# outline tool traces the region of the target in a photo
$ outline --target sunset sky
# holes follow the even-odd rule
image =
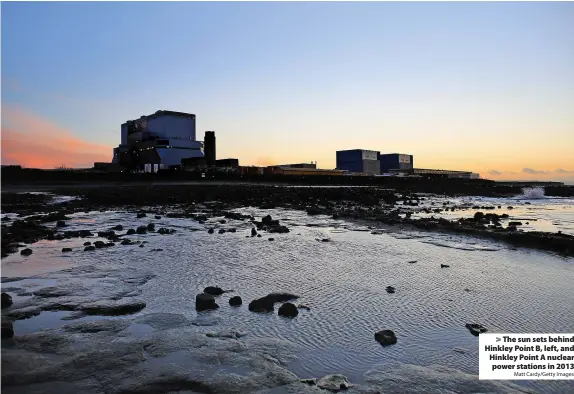
[[[120,143],[120,123],[163,109],[196,113],[198,139],[205,130],[216,130],[218,158],[237,157],[242,165],[261,165],[316,161],[321,168],[335,168],[335,150],[359,148],[413,154],[416,167],[475,171],[490,179],[535,179],[574,182],[574,3],[531,2],[435,3],[245,3],[128,2],[64,3],[2,3],[2,82],[2,163],[44,168],[90,166],[96,161],[111,161],[113,147]]]

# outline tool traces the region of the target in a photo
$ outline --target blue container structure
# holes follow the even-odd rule
[[[393,153],[389,154],[379,154],[378,158],[380,162],[380,170],[381,174],[389,173],[389,170],[395,170],[399,169],[401,170],[414,169],[413,165],[414,160],[412,155]]]
[[[360,149],[353,149],[355,150],[336,151],[336,161],[337,169],[342,170],[359,173],[376,174],[374,175],[380,174],[380,164],[378,158],[379,153],[380,152]]]

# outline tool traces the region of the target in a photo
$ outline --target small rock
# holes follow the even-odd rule
[[[82,245],[86,246],[90,246],[91,244],[91,242],[87,241],[89,242],[86,242]]]
[[[226,222],[226,220],[222,219],[223,220],[219,220],[220,225],[221,224],[225,224]]]
[[[446,264],[441,264],[441,268],[447,268],[450,266]]]
[[[3,292],[2,294],[1,292],[1,308],[3,309],[8,307],[12,305],[13,304],[12,297],[8,294]]]
[[[146,234],[148,229],[146,225],[141,225],[143,226],[140,226],[136,229],[136,233],[139,234]]]
[[[23,256],[28,256],[32,254],[33,253],[32,249],[28,248],[24,249],[19,253]]]
[[[267,239],[270,241],[274,241],[276,239],[272,238]]]
[[[303,309],[309,311],[312,309],[309,306],[301,304],[300,304],[296,307],[299,309]]]
[[[196,295],[196,311],[201,312],[201,311],[212,310],[219,308],[218,304],[215,302],[215,298],[211,295],[203,293]]]
[[[317,379],[300,379],[300,382],[305,384],[313,386],[317,384]]]
[[[389,330],[383,330],[376,333],[375,334],[375,339],[380,343],[383,345],[390,345],[395,344],[397,343],[397,339],[393,331]]]
[[[149,223],[147,226],[147,230],[151,232],[155,231],[155,225],[153,223]]]
[[[279,310],[278,311],[278,315],[286,317],[296,317],[298,314],[298,310],[296,306],[292,303],[288,302],[280,306]]]
[[[225,233],[227,231],[224,229],[219,229],[218,233],[221,234]]]
[[[107,245],[102,241],[96,241],[95,243],[94,241],[94,246],[99,249],[102,248],[103,248]]]
[[[347,379],[344,375],[338,374],[331,374],[333,375],[328,375],[318,380],[316,384],[319,388],[326,390],[333,391],[331,392],[336,392],[347,389],[353,386]]]
[[[146,213],[138,213],[137,216],[137,218],[142,218],[147,216]]]
[[[240,296],[235,296],[231,298],[230,297],[229,304],[231,306],[238,306],[242,305],[242,300]]]
[[[468,323],[467,322],[466,327],[473,335],[477,336],[481,333],[487,332],[487,329],[483,326],[480,324],[472,323]]]
[[[62,248],[62,253],[71,252],[72,252],[72,249],[70,248]]]
[[[412,260],[414,261],[408,261],[409,264],[413,264],[417,262],[417,260]]]
[[[56,226],[59,227],[65,227],[66,225],[66,223],[62,220],[58,220]]]
[[[386,289],[387,293],[395,293],[395,288],[392,286],[387,286]]]
[[[234,228],[230,228],[232,229],[227,230],[232,233],[236,233],[236,229]]]
[[[263,236],[261,234],[257,234],[257,237],[260,238]]]
[[[159,219],[157,220],[161,219],[161,216],[160,215],[155,215],[155,219]]]
[[[133,241],[129,239],[125,239],[121,241],[121,245],[132,245],[133,243]]]
[[[140,244],[139,247],[142,248],[144,247],[144,244]]]
[[[136,230],[134,229],[128,229],[126,235],[131,235],[136,234]]]
[[[208,231],[209,234],[213,234],[214,233],[214,229],[212,228],[211,227]]]
[[[96,249],[95,246],[86,246],[84,249],[84,251],[94,251]]]
[[[112,228],[112,229],[117,231],[121,231],[123,230],[123,226],[121,225],[117,225]]]
[[[251,237],[253,237],[257,236],[257,230],[254,228],[252,228],[251,231]]]

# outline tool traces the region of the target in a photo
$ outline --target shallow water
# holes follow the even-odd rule
[[[152,218],[135,219],[135,213],[97,212],[75,214],[66,229],[104,230],[120,223],[125,229],[152,222],[157,226],[177,229],[173,235],[146,234],[129,236],[133,240],[147,241],[145,247],[116,245],[112,248],[83,252],[83,242],[99,238],[39,242],[31,246],[35,253],[27,258],[16,254],[2,260],[2,276],[24,276],[77,265],[94,265],[103,268],[145,269],[158,275],[140,288],[147,306],[140,314],[159,312],[181,313],[195,320],[194,296],[206,286],[215,285],[235,292],[218,297],[219,310],[202,314],[220,319],[217,327],[232,327],[248,333],[248,337],[272,337],[290,340],[298,346],[298,358],[289,368],[302,378],[322,376],[331,373],[343,373],[353,382],[362,383],[364,373],[377,364],[390,364],[396,361],[423,365],[440,364],[478,375],[478,338],[470,335],[464,323],[479,322],[492,332],[553,333],[574,333],[574,259],[564,258],[545,252],[511,248],[503,244],[466,237],[415,232],[400,232],[386,228],[377,228],[382,234],[372,235],[368,223],[354,223],[287,210],[262,210],[246,208],[238,211],[261,217],[269,213],[292,229],[288,234],[263,234],[262,238],[247,237],[252,226],[247,222],[228,220],[224,225],[211,218],[204,226],[188,219]],[[302,296],[297,302],[308,305],[311,311],[302,310],[296,319],[285,319],[273,314],[258,314],[247,311],[247,302],[275,291],[287,291]],[[63,319],[70,312],[44,312],[39,316],[16,322],[15,331],[22,333],[69,324]],[[518,382],[542,392],[568,392],[573,386],[564,381],[542,382]],[[382,347],[374,339],[374,332],[391,328],[398,337],[397,345]],[[149,333],[149,325],[137,324],[129,328],[135,336]],[[241,308],[229,307],[228,298],[239,294],[245,302]],[[236,233],[208,234],[206,228],[238,228]],[[73,253],[61,254],[61,247],[73,247]],[[1,287],[22,286],[22,282],[8,282]],[[396,288],[396,294],[387,294],[385,288],[390,285]],[[212,331],[213,327],[197,326],[198,330]],[[179,364],[177,354],[168,361]],[[331,242],[319,242],[326,237]],[[158,247],[164,251],[151,252]]]

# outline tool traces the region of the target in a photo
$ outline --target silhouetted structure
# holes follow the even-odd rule
[[[121,144],[114,151],[112,163],[134,170],[148,169],[153,168],[154,173],[158,169],[179,166],[182,159],[192,157],[203,157],[201,142],[196,140],[195,115],[189,113],[160,110],[151,115],[143,116],[138,119],[128,121],[121,125]]]
[[[414,159],[412,155],[395,153],[387,154],[380,154],[380,152],[378,156],[380,163],[380,170],[381,174],[389,173],[390,170],[404,170],[413,169]]]
[[[301,168],[312,169],[316,169],[317,167],[316,163],[310,162],[312,163],[305,163],[287,164],[281,165],[270,166],[268,167],[273,167],[292,168]]]
[[[336,151],[336,161],[337,169],[358,173],[364,173],[377,175],[380,174],[380,163],[378,159],[379,153],[380,152],[360,149],[355,149],[351,150]]]
[[[207,166],[212,166],[216,165],[216,140],[214,131],[206,131],[204,139],[204,155],[206,159]]]
[[[216,166],[219,167],[239,167],[239,160],[235,158],[229,158],[225,159],[222,159],[216,160]]]

